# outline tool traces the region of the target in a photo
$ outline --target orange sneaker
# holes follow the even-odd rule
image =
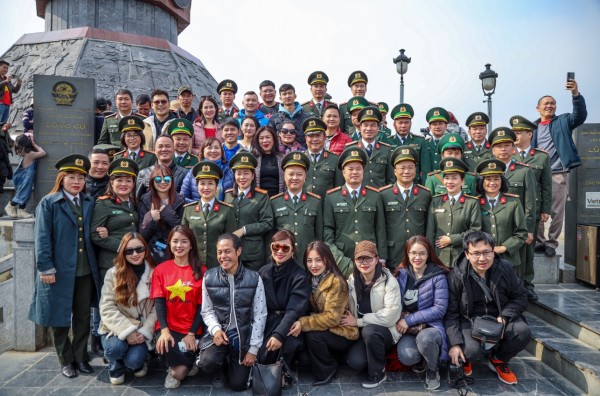
[[[471,362],[465,362],[463,366],[465,375],[468,376],[470,376],[472,373],[472,366]]]
[[[512,372],[508,366],[508,363],[498,360],[493,359],[491,356],[488,365],[491,370],[497,373],[499,379],[503,382],[507,384],[512,385],[517,384],[517,379],[513,372]]]

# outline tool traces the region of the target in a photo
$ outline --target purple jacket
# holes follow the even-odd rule
[[[443,320],[447,310],[449,293],[446,275],[441,268],[435,267],[434,271],[426,270],[418,285],[419,294],[417,303],[418,311],[409,315],[405,319],[409,327],[422,323],[425,323],[431,327],[436,328],[440,333],[442,340],[440,360],[449,360],[447,339]],[[401,268],[397,277],[400,287],[402,300],[404,305],[404,295],[406,291],[408,275],[410,276],[406,268]]]

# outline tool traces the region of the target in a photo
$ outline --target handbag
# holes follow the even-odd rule
[[[292,372],[287,365],[283,357],[283,352],[285,345],[285,340],[282,344],[277,361],[273,364],[265,365],[258,363],[258,359],[256,359],[252,367],[252,396],[281,396],[282,392],[282,383],[283,367],[288,374],[289,372],[292,379],[292,385],[295,381]],[[301,396],[308,396],[308,394],[301,391],[298,384],[298,389]]]
[[[479,340],[485,349],[492,349],[501,340],[504,328],[504,323],[498,322],[496,317],[487,315],[471,318],[471,334],[472,338]],[[494,299],[490,290],[476,273],[471,274],[471,276],[482,289],[485,295],[486,302],[495,301],[497,305],[499,313],[502,311],[499,302],[494,300]]]
[[[417,336],[415,335],[417,335],[423,330],[428,327],[429,327],[426,323],[422,323],[420,324],[414,325],[408,328],[404,334]],[[400,319],[404,319],[407,316],[411,314],[410,312],[406,311],[401,313],[401,315]]]

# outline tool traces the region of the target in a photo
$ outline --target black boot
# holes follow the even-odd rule
[[[99,356],[103,357],[104,353],[104,350],[102,345],[100,336],[96,336],[92,335],[91,340],[91,345],[90,350],[95,354]]]

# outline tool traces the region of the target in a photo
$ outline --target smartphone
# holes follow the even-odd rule
[[[572,79],[574,80],[575,78],[575,73],[573,72],[568,72],[567,75],[567,82],[569,82],[571,78]]]
[[[178,345],[180,352],[184,353],[187,352],[187,348],[185,342],[181,341],[183,342],[179,342]]]
[[[20,78],[19,75],[13,75],[13,79],[19,80],[18,79]]]

